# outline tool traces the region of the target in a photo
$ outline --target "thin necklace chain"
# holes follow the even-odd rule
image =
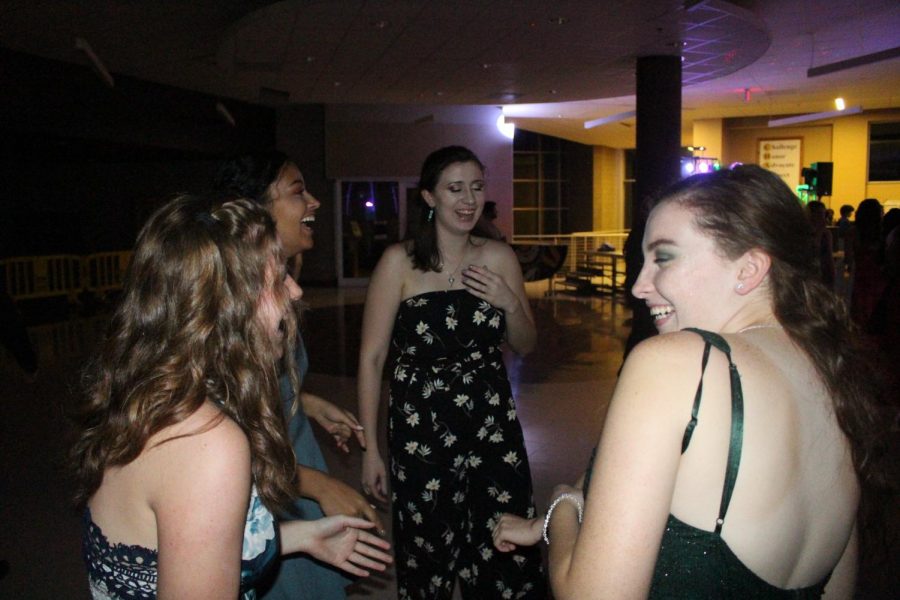
[[[456,273],[460,268],[467,254],[468,248],[468,239],[466,245],[460,258],[455,269],[450,273],[448,277],[448,281],[449,287],[453,286],[456,280]],[[444,267],[444,262],[442,258],[440,265],[442,272]]]
[[[779,324],[758,324],[756,325],[752,325],[738,330],[738,333],[743,333],[750,330],[768,328],[778,329],[782,329],[782,326]]]

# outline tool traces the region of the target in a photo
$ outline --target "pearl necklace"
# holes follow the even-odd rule
[[[782,326],[779,324],[759,324],[753,325],[738,330],[738,333],[743,333],[751,330],[758,329],[769,328],[778,329],[782,329]]]

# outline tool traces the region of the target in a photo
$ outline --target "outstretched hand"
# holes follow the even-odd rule
[[[362,448],[366,449],[366,442],[363,428],[352,413],[316,395],[305,392],[301,392],[301,401],[305,414],[314,420],[333,437],[338,448],[349,454],[348,440],[354,436]]]
[[[543,518],[539,517],[531,519],[527,519],[510,513],[503,513],[493,529],[493,540],[495,548],[501,552],[509,552],[514,550],[519,546],[532,546],[539,542],[542,532]]]
[[[290,521],[285,526],[295,528],[286,535],[306,538],[298,544],[300,548],[312,557],[337,567],[351,574],[364,577],[370,575],[370,570],[383,571],[392,561],[392,556],[385,551],[390,549],[390,543],[366,531],[376,525],[361,518],[339,515],[311,521]]]

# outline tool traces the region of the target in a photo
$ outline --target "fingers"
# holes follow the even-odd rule
[[[369,556],[378,558],[390,563],[392,559],[390,555],[377,549],[389,550],[392,544],[380,537],[374,535],[366,531],[360,530],[358,539],[365,544],[364,550],[357,550],[365,553]]]
[[[387,488],[385,479],[383,473],[376,482],[374,489],[373,487],[374,497],[381,502],[387,502]]]
[[[348,557],[348,562],[353,563],[362,567],[379,571],[383,571],[386,569],[386,565],[381,562],[363,556],[360,552],[356,551]]]
[[[364,450],[367,448],[364,428],[360,425],[359,427],[354,429],[353,432],[361,448]]]
[[[365,504],[359,511],[359,516],[374,524],[374,525],[381,535],[384,535],[384,527],[380,518],[373,505],[369,504]]]

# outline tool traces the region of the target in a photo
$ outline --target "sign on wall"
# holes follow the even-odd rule
[[[791,189],[795,191],[800,182],[802,163],[802,139],[797,138],[789,139],[767,139],[758,141],[758,165],[777,174]]]

